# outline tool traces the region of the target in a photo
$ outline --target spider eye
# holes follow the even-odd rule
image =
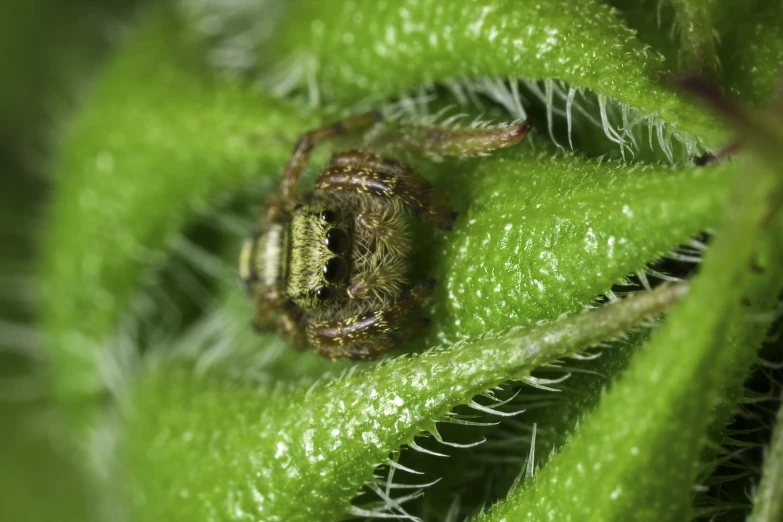
[[[326,280],[330,283],[337,283],[341,282],[346,278],[348,271],[346,263],[341,258],[335,257],[328,260],[322,269],[323,274]]]
[[[335,212],[331,210],[323,210],[320,215],[320,219],[324,222],[328,223],[333,224],[337,222],[337,216]]]
[[[332,291],[330,288],[326,287],[319,287],[315,292],[315,297],[320,301],[324,301],[328,299],[332,296]]]
[[[348,244],[348,238],[346,233],[340,229],[333,228],[326,233],[324,241],[328,249],[332,252],[338,254],[342,254],[347,250]]]

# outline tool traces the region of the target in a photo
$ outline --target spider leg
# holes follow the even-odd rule
[[[297,350],[302,350],[308,347],[307,333],[304,321],[304,315],[293,306],[283,304],[283,295],[274,296],[270,294],[259,298],[256,303],[256,309],[252,326],[260,333],[275,330],[282,340],[291,347]],[[280,313],[282,308],[282,316]]]
[[[265,332],[276,328],[278,316],[281,310],[281,306],[285,299],[282,292],[279,288],[269,288],[266,292],[257,294],[255,301],[255,309],[252,323],[254,328],[258,332]]]
[[[304,322],[304,318],[302,313],[292,309],[285,312],[277,321],[277,333],[286,344],[298,351],[306,349],[308,345],[307,332]]]
[[[282,198],[285,202],[290,203],[295,201],[295,189],[311,152],[314,147],[331,138],[362,129],[380,121],[381,117],[379,112],[373,111],[351,117],[307,132],[300,137],[295,147],[292,155],[284,169],[282,176],[281,187]]]
[[[314,192],[343,192],[368,193],[377,196],[400,201],[415,214],[434,226],[446,230],[452,230],[452,224],[457,214],[451,207],[443,194],[435,190],[431,184],[417,173],[408,165],[395,160],[383,158],[364,150],[348,150],[334,155],[329,165],[316,179]]]
[[[380,148],[389,153],[403,153],[420,155],[438,159],[449,156],[454,157],[464,157],[482,155],[494,150],[509,147],[523,140],[533,126],[528,120],[523,122],[494,128],[418,126],[401,126],[391,127],[376,133],[366,142],[366,146],[373,148]]]
[[[397,326],[409,313],[429,292],[434,284],[434,279],[413,286],[410,292],[396,300],[389,307],[346,319],[309,324],[308,335],[310,344],[315,352],[324,357],[331,359],[373,360],[399,342],[402,332]]]

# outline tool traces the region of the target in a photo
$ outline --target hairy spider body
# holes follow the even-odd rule
[[[424,320],[406,322],[407,316],[432,288],[433,280],[410,284],[408,259],[412,246],[407,224],[406,209],[438,228],[450,231],[456,214],[443,196],[407,165],[363,150],[349,150],[334,155],[329,165],[317,178],[313,192],[305,196],[296,195],[294,189],[312,148],[329,137],[370,125],[379,119],[377,113],[368,113],[307,133],[300,139],[284,172],[280,196],[270,198],[264,206],[259,232],[245,242],[240,258],[240,275],[256,306],[254,325],[258,330],[276,329],[283,339],[296,348],[310,347],[317,353],[331,359],[374,359],[424,324]],[[525,123],[516,134],[504,129],[504,141],[491,147],[506,146],[523,138],[530,126]]]
[[[371,196],[361,194],[316,196],[311,203],[297,207],[283,222],[271,224],[264,233],[246,242],[241,261],[241,277],[252,286],[251,294],[266,293],[278,286],[296,306],[320,321],[346,318],[371,311],[399,294],[405,284],[410,243],[407,220],[403,210],[398,204],[382,202]],[[316,296],[318,288],[330,294],[328,298]],[[330,268],[328,281],[323,269],[328,263]]]

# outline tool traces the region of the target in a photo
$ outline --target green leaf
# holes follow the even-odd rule
[[[295,110],[235,82],[216,80],[182,65],[195,64],[194,50],[161,34],[169,25],[157,26],[141,31],[96,87],[91,104],[69,130],[62,161],[63,171],[52,211],[44,269],[47,285],[46,322],[52,338],[58,384],[65,399],[97,393],[101,389],[100,372],[111,361],[112,337],[149,279],[188,222],[249,185],[276,176],[298,134],[309,128]],[[446,194],[463,216],[455,235],[420,238],[422,274],[445,274],[433,297],[434,337],[453,340],[577,311],[613,284],[714,222],[734,167],[730,164],[708,169],[654,165],[631,166],[533,151],[533,139],[519,147],[479,159],[446,162],[435,167],[429,162],[416,163]],[[140,89],[128,80],[135,77],[150,78]],[[479,259],[472,253],[475,247],[491,254]],[[450,181],[457,175],[464,181],[456,185]],[[171,91],[179,93],[174,101],[167,98]],[[488,304],[483,296],[499,297]],[[154,74],[165,63],[165,74]],[[153,63],[149,57],[165,55]],[[165,198],[166,205],[151,204]]]
[[[778,412],[772,439],[770,443],[765,461],[762,479],[754,498],[754,508],[748,522],[773,522],[783,518],[783,497],[781,493],[783,489],[783,406]]]
[[[713,421],[722,427],[727,422],[726,404],[734,401],[766,332],[749,319],[755,314],[770,311],[783,287],[780,219],[770,225],[770,212],[779,212],[780,172],[767,170],[755,162],[745,162],[742,177],[737,180],[719,230],[690,295],[670,315],[665,325],[655,333],[646,350],[636,357],[623,377],[617,382],[577,434],[524,491],[519,492],[482,519],[497,521],[523,516],[581,519],[592,517],[602,520],[686,520],[693,517],[691,487],[697,479],[697,464],[704,450],[704,439]],[[588,487],[584,481],[580,477],[590,477]]]
[[[151,11],[91,88],[83,109],[66,129],[43,243],[43,316],[57,398],[67,405],[88,455],[106,472],[99,487],[128,491],[131,506],[115,505],[115,511],[137,510],[140,519],[330,520],[362,511],[350,503],[379,466],[442,419],[467,420],[447,412],[509,379],[542,384],[532,369],[617,334],[650,315],[621,313],[661,293],[560,320],[558,316],[584,310],[619,283],[718,221],[733,182],[749,192],[751,201],[769,187],[765,176],[737,179],[738,163],[726,162],[703,169],[688,165],[702,145],[717,147],[733,132],[668,88],[668,73],[657,54],[638,40],[615,11],[598,2],[463,0],[444,8],[433,2],[303,1],[287,4],[202,2],[183,1],[188,17]],[[433,324],[404,348],[418,354],[364,367],[337,365],[289,350],[274,334],[256,336],[249,327],[250,303],[231,286],[236,273],[222,259],[235,260],[242,236],[252,232],[258,205],[276,188],[280,170],[300,133],[368,105],[393,116],[387,124],[447,124],[438,111],[452,104],[471,117],[503,121],[529,114],[535,130],[522,144],[486,157],[433,162],[419,158],[410,162],[460,210],[457,228],[447,235],[414,223],[413,278],[437,277],[439,284],[424,307]],[[759,235],[762,204],[731,201],[735,223],[725,226],[691,296],[644,351],[603,352],[604,365],[576,369],[611,372],[606,380],[582,381],[562,394],[571,406],[531,417],[545,451],[560,450],[539,474],[486,516],[551,508],[583,520],[585,508],[627,521],[649,498],[666,499],[639,513],[655,520],[688,513],[704,437],[725,427],[764,328],[738,321],[741,297],[762,310],[774,300],[780,264],[772,249],[759,257],[767,273],[745,274]],[[503,471],[480,478],[497,490],[529,449],[528,427],[512,423],[488,432],[515,442]],[[771,76],[751,72],[745,85],[732,74],[726,83],[761,101]],[[467,489],[477,452],[463,450],[449,480]],[[747,149],[775,155],[777,141],[744,126]],[[603,467],[573,494],[566,484],[587,458]],[[423,514],[450,503],[446,490],[431,489],[418,506]],[[698,41],[706,41],[709,14],[680,12],[677,20],[698,19]],[[719,49],[726,71],[737,71],[738,55]],[[778,46],[752,60],[769,71]],[[303,191],[326,158],[324,150],[314,157]],[[402,513],[383,489],[380,508]],[[615,383],[595,411],[602,382]],[[314,109],[297,95],[305,93],[324,107]],[[612,141],[621,143],[621,152],[603,157]],[[250,68],[261,84],[234,73]],[[646,411],[634,433],[627,420]],[[207,56],[220,65],[222,76],[204,64]],[[667,384],[661,389],[649,386],[653,374]],[[337,378],[328,371],[349,366],[351,371]],[[761,33],[773,37],[776,31],[763,24]],[[628,357],[631,370],[617,381]],[[340,146],[361,144],[358,136]],[[119,462],[105,457],[117,449]]]
[[[476,522],[511,520],[523,515],[542,516],[549,512],[558,519],[593,517],[606,521],[619,520],[686,520],[693,517],[691,484],[697,481],[697,465],[704,451],[705,434],[711,425],[724,426],[765,332],[749,318],[769,310],[781,288],[779,241],[775,238],[762,255],[765,274],[753,276],[746,284],[733,284],[732,291],[716,291],[717,281],[708,279],[710,271],[696,280],[692,293],[671,313],[662,329],[657,332],[644,352],[634,359],[627,372],[613,387],[580,430],[537,476],[529,489],[519,490]],[[706,318],[700,298],[711,301],[711,310],[724,319],[721,327],[699,330],[693,328],[694,315],[699,313],[700,321]],[[719,315],[718,295],[730,309]],[[590,477],[589,484],[574,477]],[[739,306],[740,297],[751,305]]]
[[[435,289],[432,315],[439,319],[432,329],[441,339],[469,338],[490,330],[554,318],[561,313],[578,311],[627,275],[642,270],[647,262],[666,254],[672,246],[687,242],[696,232],[711,225],[720,208],[733,166],[725,165],[709,170],[687,167],[672,168],[660,165],[625,166],[619,163],[591,161],[543,153],[536,155],[523,148],[472,162],[448,163],[431,174],[436,186],[441,186],[464,216],[454,233],[420,252],[434,274],[444,274],[444,281]],[[463,174],[458,191],[449,186],[458,168]]]
[[[150,371],[133,394],[134,412],[127,424],[126,464],[132,475],[133,492],[142,519],[189,520],[207,514],[220,521],[241,518],[296,521],[335,520],[349,513],[350,501],[364,483],[371,481],[374,467],[386,461],[390,452],[413,442],[416,436],[426,431],[439,438],[435,423],[458,405],[512,377],[522,379],[533,369],[573,354],[652,318],[687,291],[687,286],[675,285],[530,329],[514,328],[503,334],[395,360],[337,378],[328,378],[309,386],[259,386],[235,378],[194,376],[192,369],[166,365]]]
[[[381,98],[397,95],[423,85],[472,78],[521,78],[535,80],[562,80],[572,88],[586,88],[603,99],[610,98],[646,117],[660,118],[687,141],[701,141],[716,147],[727,134],[676,93],[663,86],[660,78],[665,72],[655,55],[639,42],[613,11],[600,2],[537,1],[463,0],[449,3],[448,8],[433,2],[307,1],[294,3],[282,29],[272,37],[271,51],[259,58],[286,64],[281,75],[289,78],[299,74],[301,87],[308,87],[310,95],[330,103],[351,103],[366,97]],[[547,96],[552,105],[551,86]]]

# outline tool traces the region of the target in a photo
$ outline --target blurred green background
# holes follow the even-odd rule
[[[3,2],[0,6],[0,168],[2,175],[0,202],[0,521],[92,520],[94,503],[71,459],[74,454],[67,436],[59,435],[62,419],[47,401],[46,368],[42,361],[41,341],[35,329],[38,293],[34,278],[36,254],[43,246],[37,241],[44,217],[58,130],[78,106],[94,75],[113,46],[121,42],[125,26],[145,0],[32,0],[24,2]]]

